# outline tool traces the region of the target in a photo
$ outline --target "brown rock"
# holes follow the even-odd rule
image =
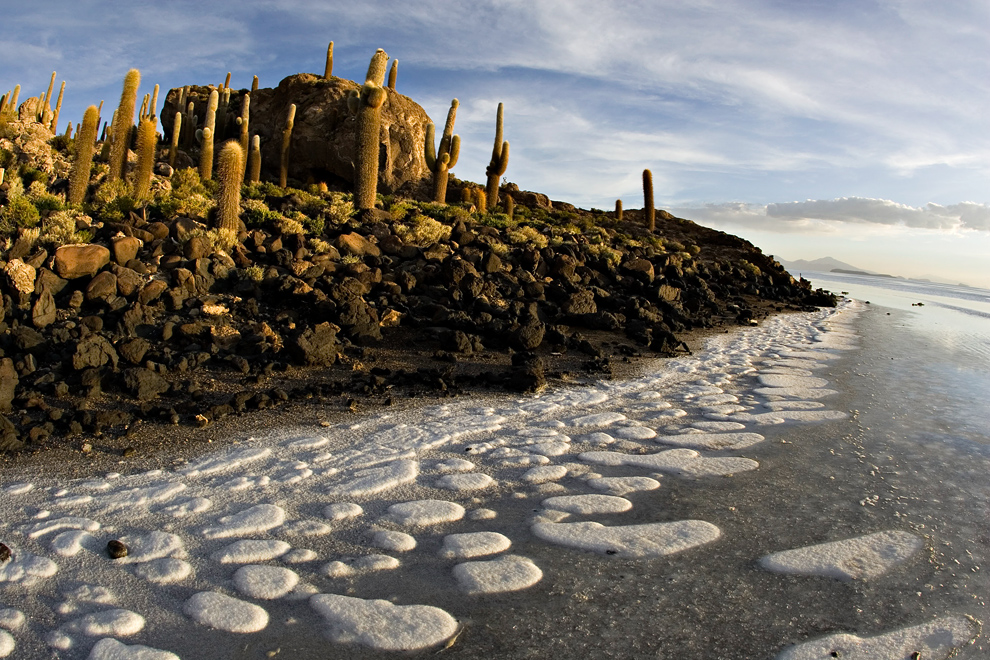
[[[132,269],[120,266],[114,266],[111,272],[117,277],[117,287],[121,296],[130,297],[140,290],[144,283],[144,280],[141,275]]]
[[[114,261],[121,266],[126,265],[128,261],[135,259],[139,250],[142,245],[141,239],[132,236],[128,237],[119,237],[112,240],[112,249]]]
[[[659,297],[668,302],[674,302],[678,300],[680,296],[681,290],[663,283],[659,288],[657,294]]]
[[[190,218],[180,217],[173,222],[171,230],[173,239],[181,243],[185,243],[192,235],[203,232],[207,229],[206,225],[198,222]]]
[[[277,175],[280,159],[281,134],[289,105],[294,103],[297,107],[290,147],[289,176],[298,180],[337,178],[353,183],[354,179],[357,123],[347,110],[347,94],[358,89],[358,83],[336,77],[329,80],[310,74],[296,74],[283,79],[275,89],[259,89],[251,94],[251,132],[261,135],[262,165],[271,175]],[[423,108],[404,95],[389,90],[382,111],[379,151],[379,192],[389,194],[404,186],[416,185],[429,179],[423,147],[427,125],[431,120]],[[172,88],[167,97],[161,115],[165,133],[170,134],[180,90]],[[195,86],[190,89],[189,99],[196,104],[195,112],[203,118],[210,88]],[[227,113],[227,126],[218,126],[217,142],[234,135],[238,128],[234,123],[237,111]],[[234,92],[230,100],[230,109],[240,109],[242,101],[239,92]]]
[[[205,236],[193,236],[183,245],[183,253],[186,259],[192,260],[199,259],[209,256],[211,249],[210,243]]]
[[[56,319],[56,307],[53,296],[48,289],[43,289],[32,309],[32,322],[36,328],[43,328],[53,323]]]
[[[28,295],[34,292],[35,288],[36,271],[33,267],[25,263],[21,260],[16,258],[10,260],[4,268],[5,275],[12,288],[22,294]]]
[[[94,275],[110,261],[110,250],[103,246],[91,244],[71,245],[61,247],[56,251],[54,259],[54,269],[59,276],[65,279],[76,279],[82,277]]]
[[[8,358],[0,359],[0,413],[7,413],[11,411],[12,403],[17,385],[19,381],[17,372],[12,359]]]
[[[350,254],[361,257],[370,256],[380,257],[381,252],[377,246],[369,240],[360,234],[353,232],[352,233],[340,235],[337,240],[337,248],[343,253]]]
[[[538,208],[548,210],[553,209],[553,204],[547,195],[529,191],[510,191],[513,201],[517,204],[521,204],[530,208]]]
[[[85,293],[85,298],[87,301],[102,300],[106,301],[112,296],[117,295],[117,277],[112,272],[104,271],[97,274],[91,281],[87,287]]]
[[[151,233],[156,240],[167,238],[169,235],[169,227],[165,223],[159,222],[152,222],[145,229]]]
[[[653,281],[654,277],[654,267],[652,262],[646,259],[639,258],[629,260],[622,265],[623,270],[642,278],[649,283]]]
[[[161,280],[153,280],[145,285],[138,295],[138,301],[143,305],[147,305],[157,300],[168,287],[167,283]]]
[[[68,283],[68,281],[59,277],[53,272],[46,268],[41,268],[38,272],[35,284],[37,290],[42,291],[47,290],[54,296],[59,294],[65,287]]]

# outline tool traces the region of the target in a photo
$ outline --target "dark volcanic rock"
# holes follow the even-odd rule
[[[90,368],[101,367],[110,363],[115,371],[118,363],[118,355],[111,343],[100,334],[91,334],[78,342],[72,358],[72,366],[77,371]]]
[[[0,452],[15,451],[22,448],[24,444],[19,437],[16,428],[4,415],[0,414]]]
[[[305,329],[290,342],[288,347],[294,358],[302,364],[311,365],[331,366],[336,362],[337,356],[341,348],[341,344],[337,337],[335,328],[330,323],[323,323],[314,327]]]
[[[15,395],[15,391],[19,381],[17,372],[15,368],[13,360],[9,358],[0,359],[0,412],[11,412],[11,405]]]
[[[147,401],[155,398],[168,390],[170,386],[167,380],[155,372],[145,368],[131,368],[124,371],[124,384],[128,391],[140,401]]]
[[[110,261],[110,250],[100,245],[89,244],[87,245],[70,245],[61,247],[56,251],[54,259],[54,271],[63,279],[73,279],[94,275]]]

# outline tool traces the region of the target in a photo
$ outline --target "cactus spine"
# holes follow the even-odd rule
[[[294,127],[294,120],[296,112],[296,105],[292,103],[289,107],[285,127],[282,133],[281,155],[280,162],[280,187],[285,188],[287,185],[289,158],[289,152],[291,140],[291,134]]]
[[[200,131],[197,131],[197,137],[201,138],[201,145],[199,169],[200,176],[202,180],[208,180],[212,178],[213,159],[214,149],[214,137],[216,129],[216,112],[219,101],[219,94],[217,90],[212,90],[208,102],[204,128]]]
[[[617,221],[622,221],[623,217],[623,205],[621,199],[617,199],[615,205],[615,211],[614,216]]]
[[[391,91],[395,91],[395,87],[397,76],[397,70],[398,60],[394,59],[392,62],[388,78],[388,82],[387,86]]]
[[[251,147],[248,156],[249,183],[258,183],[260,180],[261,162],[260,135],[254,135],[251,140]]]
[[[325,69],[324,78],[328,80],[332,77],[333,61],[333,41],[330,41],[327,50]]]
[[[107,177],[108,181],[114,181],[122,178],[126,165],[138,89],[140,82],[140,72],[136,69],[130,69],[125,77],[121,98],[114,120],[112,131],[112,140],[109,157],[109,171]]]
[[[497,205],[500,179],[506,170],[509,157],[509,141],[503,141],[503,104],[499,103],[497,110],[496,132],[493,151],[491,160],[486,169],[487,181],[486,190],[488,207],[484,210],[491,210]]]
[[[218,177],[219,181],[217,225],[219,229],[237,232],[239,228],[240,194],[244,171],[244,153],[238,141],[230,140],[223,144],[218,158]]]
[[[133,190],[135,200],[146,200],[149,194],[150,184],[155,157],[155,152],[157,141],[157,123],[155,119],[146,118],[141,121],[138,130],[137,145],[138,157]]]
[[[433,173],[433,201],[441,204],[445,203],[449,170],[455,166],[459,156],[460,137],[452,134],[459,102],[456,98],[452,100],[439,146],[435,152],[435,126],[431,123],[427,125],[425,141],[425,157],[427,166]]]
[[[99,109],[95,106],[89,106],[85,112],[79,134],[74,144],[75,152],[75,157],[69,179],[68,203],[74,205],[81,204],[84,200],[89,181],[97,131],[99,126]]]
[[[373,209],[375,204],[378,174],[381,109],[386,99],[387,93],[383,86],[388,58],[383,49],[378,49],[371,59],[365,81],[359,92],[352,91],[348,99],[348,106],[351,113],[357,115],[357,139],[354,200],[357,210]]]
[[[174,119],[169,154],[169,166],[174,168],[179,145],[179,141],[182,127],[182,112],[176,111]]]
[[[648,169],[644,169],[643,174],[644,208],[645,223],[647,228],[651,232],[655,230],[655,214],[653,190],[652,172]]]
[[[51,123],[50,128],[53,134],[57,132],[58,120],[63,99],[66,81],[62,81]]]
[[[249,132],[250,100],[250,94],[243,94],[241,114],[235,121],[240,128],[240,136],[239,141],[243,154],[248,154],[250,137]]]

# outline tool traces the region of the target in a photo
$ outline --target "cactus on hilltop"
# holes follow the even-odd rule
[[[62,81],[57,99],[56,106],[52,117],[50,129],[54,135],[57,131],[58,120],[61,108],[66,82]]]
[[[614,216],[617,221],[622,221],[623,217],[623,205],[621,199],[617,199],[615,203],[615,209]]]
[[[20,95],[21,87],[18,83],[14,88],[11,99],[9,100],[8,109],[14,111],[12,112],[17,112],[17,103]]]
[[[50,82],[47,91],[41,101],[41,104],[39,108],[39,112],[43,112],[45,108],[50,110],[51,106],[50,106],[54,83],[56,78],[56,73],[54,70],[51,75]]]
[[[655,230],[655,212],[653,190],[652,172],[648,169],[644,169],[643,174],[644,204],[644,216],[647,229],[651,232]]]
[[[398,61],[397,59],[393,59],[389,73],[388,78],[388,82],[387,86],[391,91],[395,91],[395,87],[397,76],[397,67]]]
[[[511,194],[507,194],[505,201],[505,211],[510,221],[513,221],[514,217],[514,200]]]
[[[160,90],[159,84],[156,84],[153,89],[151,101],[148,112],[149,112],[150,117],[155,118],[157,117],[157,111],[156,113],[158,99],[158,95]]]
[[[250,102],[250,94],[244,94],[242,100],[242,106],[240,116],[236,118],[236,123],[240,128],[239,143],[244,154],[248,154],[250,137],[249,132]]]
[[[204,128],[196,133],[201,142],[199,172],[202,180],[210,180],[212,175],[214,148],[214,137],[216,133],[216,112],[219,101],[219,94],[218,90],[212,90],[209,97],[206,114]]]
[[[260,140],[260,136],[256,134],[251,138],[251,147],[248,156],[248,179],[249,183],[257,183],[260,181],[261,159]]]
[[[280,159],[280,187],[284,188],[287,187],[289,160],[289,154],[291,139],[291,134],[294,127],[294,121],[297,108],[295,104],[290,104],[288,111],[285,127],[282,132],[282,139]]]
[[[153,167],[155,160],[155,152],[157,144],[157,120],[150,118],[144,118],[138,128],[137,147],[138,157],[133,188],[133,196],[135,200],[143,201],[148,198]]]
[[[257,75],[255,75],[254,77],[253,75],[253,80],[251,88],[251,93],[256,92],[259,86],[259,79]]]
[[[378,49],[371,59],[365,81],[359,91],[351,91],[348,100],[348,107],[351,113],[357,116],[357,140],[354,191],[354,205],[359,210],[372,209],[375,205],[378,175],[381,110],[387,96],[386,88],[383,86],[388,57],[383,49]]]
[[[97,107],[90,105],[85,112],[82,124],[78,135],[74,143],[75,155],[69,179],[68,203],[74,205],[82,204],[89,184],[93,156],[95,151],[96,135],[99,124],[99,111]]]
[[[328,80],[332,77],[333,61],[333,50],[334,42],[330,41],[327,49],[325,69],[324,75],[324,79]]]
[[[182,113],[178,110],[175,114],[172,131],[169,153],[169,166],[174,168],[179,145],[179,141],[182,127]]]
[[[109,156],[109,171],[106,179],[111,182],[122,179],[126,165],[138,89],[140,82],[140,72],[136,69],[130,69],[125,77],[121,98],[112,127],[112,140]]]
[[[497,110],[496,131],[493,151],[491,160],[486,169],[487,180],[486,191],[488,205],[485,210],[492,210],[497,205],[500,179],[506,170],[509,157],[509,141],[503,141],[503,103],[499,103]]]
[[[222,145],[218,161],[218,198],[217,229],[237,232],[239,228],[240,198],[240,193],[244,172],[244,153],[237,140],[229,140]]]
[[[459,102],[456,98],[452,100],[439,146],[435,149],[435,128],[431,121],[427,126],[425,141],[425,156],[427,167],[433,174],[433,202],[444,204],[446,200],[446,192],[449,170],[455,166],[459,156],[460,139],[459,135],[454,135],[453,130]]]

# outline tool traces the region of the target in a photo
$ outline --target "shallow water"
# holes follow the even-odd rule
[[[697,357],[662,362],[641,378],[519,399],[507,397],[426,408],[405,415],[364,418],[347,428],[283,430],[174,471],[56,484],[10,474],[0,478],[0,537],[18,552],[50,559],[59,570],[33,584],[0,581],[0,629],[5,606],[25,613],[26,623],[12,629],[16,658],[86,658],[100,634],[78,633],[80,616],[120,608],[146,619],[140,630],[117,631],[119,641],[172,651],[182,658],[381,657],[388,652],[340,641],[348,634],[306,602],[313,591],[441,608],[461,630],[444,655],[462,658],[578,657],[772,658],[794,646],[840,632],[869,637],[950,617],[986,619],[989,496],[985,475],[990,464],[978,340],[944,341],[925,334],[957,311],[933,305],[915,309],[902,299],[894,307],[848,304],[844,312],[776,317],[760,328],[719,339]],[[891,563],[855,559],[845,567],[880,571],[866,580],[774,573],[759,563],[768,554],[887,531],[905,533],[922,547]],[[451,569],[464,561],[441,556],[447,534],[497,531],[512,543],[507,553],[528,559],[543,578],[514,592],[468,594]],[[533,531],[537,519],[557,533],[566,523],[593,521],[630,531],[665,522],[705,521],[683,537],[691,548],[646,556],[607,537],[596,552],[542,540]],[[270,600],[245,594],[235,575],[242,564],[221,562],[241,540],[259,540],[262,554],[243,563],[288,568],[301,582],[287,596]],[[157,552],[174,569],[185,563],[191,575],[160,585],[147,581],[146,561],[119,565],[101,552],[109,538],[134,539],[137,550],[150,531],[172,532],[177,538]],[[221,632],[193,622],[189,617],[217,612],[188,605],[199,592],[218,592],[261,607],[270,619],[258,633]],[[563,521],[546,498],[604,492],[599,477],[648,477],[660,487],[621,494],[631,507],[603,498],[566,501],[575,513]],[[764,438],[740,449],[707,450],[679,469],[639,465],[679,443],[709,439],[713,432],[722,444]],[[394,504],[425,500],[453,501],[467,509],[462,519],[410,527],[410,512]],[[398,559],[398,568],[331,577],[329,563],[379,553]],[[30,535],[47,522],[67,515],[101,524],[55,545],[56,532]],[[379,530],[407,533],[417,544],[410,552],[373,547]],[[350,500],[364,507],[359,517],[331,521],[325,505]],[[489,474],[496,482],[475,479],[476,491],[449,490],[458,475]],[[541,464],[564,472],[546,483],[531,483],[524,475]],[[416,508],[415,515],[457,518],[457,508],[448,504]],[[956,657],[985,658],[989,648],[981,636]],[[406,655],[431,657],[450,632],[440,639]],[[693,533],[713,527],[721,533],[716,540]],[[867,651],[842,657],[900,657]],[[600,533],[591,528],[577,540],[586,543]],[[75,538],[81,547],[71,556],[66,541]],[[981,337],[978,323],[965,335]],[[395,625],[386,615],[375,627]]]

